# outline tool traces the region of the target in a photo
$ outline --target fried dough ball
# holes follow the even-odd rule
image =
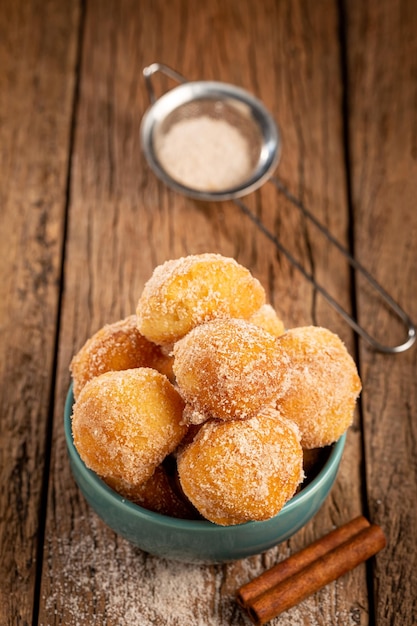
[[[154,269],[153,274],[145,286],[137,306],[138,327],[141,333],[150,340],[158,344],[172,344],[185,335],[197,325],[218,317],[227,317],[248,318],[265,303],[265,292],[259,281],[253,277],[251,273],[233,259],[212,253],[199,254],[168,261]]]
[[[291,329],[277,339],[276,354],[281,364],[282,370],[286,372],[285,380],[278,393],[276,407],[282,416],[295,422],[300,430],[302,447],[308,449],[329,445],[339,439],[352,423],[356,400],[361,390],[361,384],[355,363],[340,338],[329,330],[319,327],[311,326]]]
[[[164,464],[157,466],[153,474],[143,483],[137,486],[133,486],[119,480],[111,479],[106,480],[107,484],[114,490],[124,497],[136,504],[151,511],[175,518],[186,519],[200,519],[199,513],[185,497],[178,486],[177,477],[170,474]]]
[[[265,304],[250,317],[248,321],[266,330],[272,334],[277,337],[281,335],[285,332],[285,327],[283,321],[279,317],[277,313],[273,307],[269,304]]]
[[[292,497],[303,478],[303,455],[297,428],[294,424],[281,418],[277,412],[271,409],[249,419],[221,422],[212,420],[203,424],[195,439],[178,457],[178,473],[184,493],[205,518],[219,525],[233,525],[251,521],[266,520],[277,514],[288,500]]]
[[[72,360],[70,366],[73,382],[73,391],[76,399],[84,385],[93,378],[108,371],[117,371],[140,367],[152,367],[165,374],[172,380],[172,358],[162,352],[160,347],[148,341],[137,329],[136,315],[132,315],[124,319],[104,326],[89,338]]]
[[[122,371],[108,372],[92,379],[84,386],[73,408],[72,427],[74,443],[82,459],[86,465],[104,479],[133,487],[137,487],[150,477],[162,460],[176,448],[184,436],[187,429],[181,422],[184,405],[180,395],[164,375],[150,368],[138,368]]]
[[[223,420],[251,417],[268,404],[272,404],[277,396],[282,376],[276,356],[276,338],[266,331],[244,320],[234,319],[218,319],[198,326],[174,345],[174,372],[179,390],[187,405],[183,418],[190,423],[200,423],[211,417]]]

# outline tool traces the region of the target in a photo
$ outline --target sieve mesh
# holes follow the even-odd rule
[[[158,121],[153,130],[153,150],[160,167],[172,178],[181,184],[199,191],[221,191],[245,184],[256,176],[262,153],[263,139],[262,129],[253,116],[251,109],[242,101],[230,99],[224,100],[206,97],[189,101],[179,106]]]

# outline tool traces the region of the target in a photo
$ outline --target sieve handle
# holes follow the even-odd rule
[[[280,180],[272,176],[269,180],[285,197],[330,240],[345,257],[351,266],[361,273],[404,324],[407,330],[407,339],[401,344],[394,346],[389,346],[382,344],[369,334],[328,292],[292,255],[279,240],[247,206],[240,199],[234,199],[234,203],[248,216],[257,227],[276,247],[304,277],[316,289],[350,326],[354,331],[371,345],[377,351],[388,354],[397,354],[409,350],[416,340],[416,329],[411,319],[398,304],[373,277],[335,238],[324,225],[319,222],[304,206],[283,184]]]
[[[148,66],[143,69],[143,74],[149,97],[151,104],[154,104],[157,100],[152,82],[152,78],[155,73],[158,72],[162,73],[171,78],[179,83],[183,83],[188,82],[185,77],[168,66],[164,64],[155,62]]]

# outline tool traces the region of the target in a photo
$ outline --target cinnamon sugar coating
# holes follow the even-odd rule
[[[76,399],[84,385],[93,378],[108,371],[119,371],[139,367],[152,367],[165,374],[172,379],[172,357],[163,353],[160,347],[146,339],[139,331],[137,327],[136,315],[132,315],[124,319],[107,325],[97,331],[93,336],[89,338],[72,360],[70,366],[73,382],[73,391]]]
[[[107,372],[89,381],[83,388],[73,408],[72,425],[74,443],[84,463],[101,477],[130,488],[137,487],[149,478],[162,460],[176,448],[188,429],[181,422],[184,403],[177,391],[164,375],[150,368],[137,368],[121,371]]]
[[[155,269],[151,277],[145,285],[137,306],[138,327],[141,333],[150,340],[158,344],[172,344],[181,338],[197,325],[219,317],[233,317],[247,319],[265,303],[265,292],[259,281],[253,277],[249,270],[237,263],[234,259],[211,253],[205,253],[167,261]]]
[[[123,481],[110,478],[106,479],[107,484],[114,490],[124,497],[146,509],[171,517],[183,519],[200,519],[200,515],[183,494],[178,485],[178,480],[176,476],[170,475],[163,463],[156,467],[155,471],[145,482],[138,485],[131,485]]]
[[[283,375],[276,357],[276,339],[268,332],[244,320],[234,319],[218,319],[198,326],[191,331],[174,346],[174,372],[179,390],[187,405],[184,417],[191,423],[199,423],[211,417],[224,420],[248,418],[254,415],[267,405],[272,404],[278,393],[281,379]]]
[[[184,493],[205,518],[219,525],[233,525],[251,521],[266,520],[277,514],[288,500],[292,497],[303,478],[303,455],[297,428],[292,423],[282,419],[276,411],[269,410],[247,420],[234,420],[226,422],[210,421],[203,424],[194,440],[183,450],[178,459],[178,473]]]
[[[284,323],[275,310],[270,304],[264,304],[261,308],[256,311],[249,319],[250,322],[269,332],[273,335],[277,337],[281,335],[285,332],[285,328]]]
[[[362,388],[355,363],[340,338],[328,329],[311,326],[291,329],[277,339],[276,354],[285,377],[277,395],[276,408],[282,416],[295,422],[300,430],[302,446],[307,449],[326,446],[336,441],[352,425],[356,400]]]
[[[271,518],[293,496],[303,480],[303,456],[308,475],[318,472],[325,456],[323,449],[337,440],[351,424],[361,384],[354,362],[339,337],[327,329],[311,326],[285,331],[283,323],[272,306],[265,303],[265,291],[249,271],[230,258],[208,253],[168,261],[155,269],[138,302],[137,314],[104,327],[88,340],[71,362],[75,401],[72,419],[74,442],[83,461],[121,495],[144,507],[168,516],[195,519],[201,516],[217,524],[230,525]]]

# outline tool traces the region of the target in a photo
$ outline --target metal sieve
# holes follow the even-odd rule
[[[144,68],[143,73],[151,105],[143,117],[141,128],[141,142],[143,151],[149,165],[159,179],[176,191],[194,199],[210,201],[232,200],[270,240],[344,319],[354,331],[378,351],[386,353],[400,353],[410,348],[416,340],[416,329],[410,318],[384,289],[350,253],[285,186],[273,173],[278,164],[281,151],[280,134],[273,118],[262,102],[243,89],[223,82],[209,81],[190,82],[172,68],[158,62]],[[360,272],[407,328],[407,339],[401,344],[394,346],[383,345],[366,331],[291,254],[278,239],[239,198],[261,187],[267,181],[271,182],[343,255],[354,270]],[[179,84],[157,99],[151,79],[156,72],[161,72]]]
[[[148,162],[158,177],[175,190],[199,200],[227,200],[245,195],[261,186],[270,176],[278,163],[280,151],[280,140],[278,130],[275,123],[262,103],[244,90],[229,84],[211,81],[197,82],[186,82],[183,77],[165,66],[154,64],[144,70],[151,101],[153,105],[144,116],[141,128],[142,146]],[[205,143],[209,145],[217,140],[219,145],[217,152],[212,152],[213,158],[218,156],[218,160],[210,163],[199,162],[199,168],[214,166],[214,179],[220,173],[222,152],[227,146],[225,132],[228,128],[241,138],[241,145],[246,152],[246,167],[230,182],[226,179],[220,188],[214,181],[206,186],[193,184],[192,178],[196,172],[195,164],[190,163],[190,183],[174,174],[163,157],[163,150],[173,130],[186,122],[191,130],[193,121],[197,122],[201,127],[205,120],[213,123],[204,127],[212,133],[204,138]],[[183,83],[156,100],[150,77],[157,71],[161,71]],[[200,137],[195,132],[185,135],[183,131],[182,154],[172,155],[178,157],[170,166],[175,170],[181,157],[195,160],[199,155],[194,146]],[[218,124],[218,136],[214,135]]]

